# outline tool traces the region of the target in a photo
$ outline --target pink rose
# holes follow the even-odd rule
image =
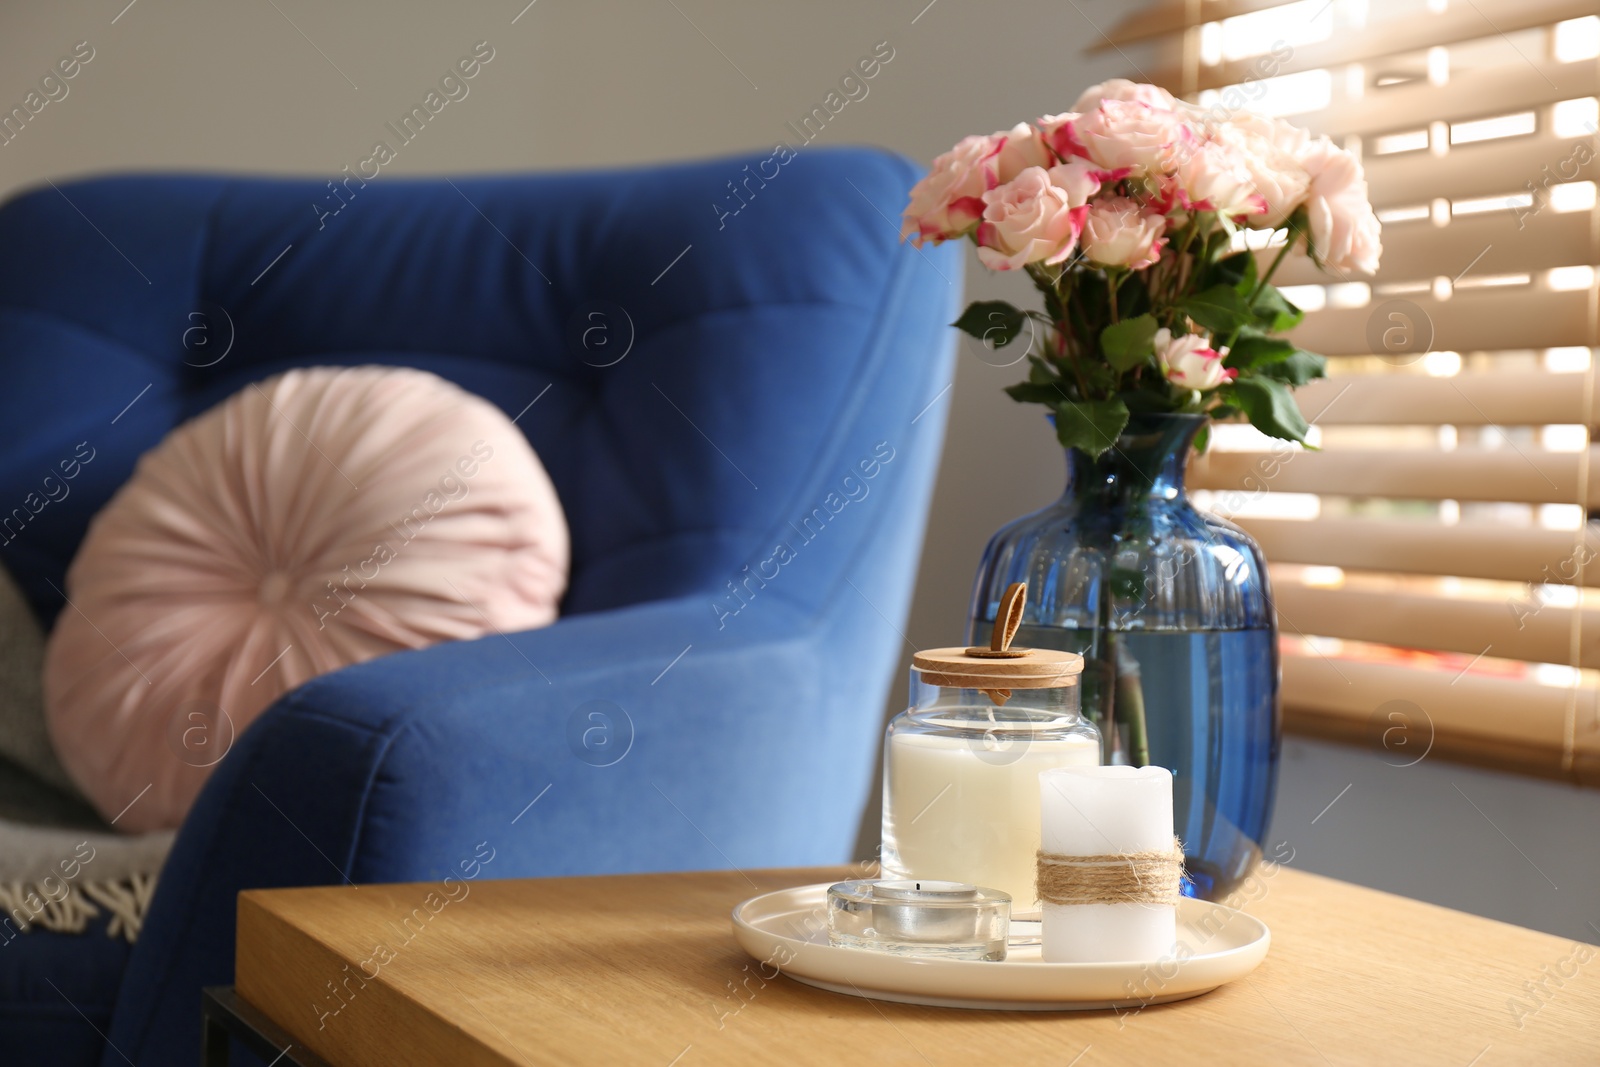
[[[1025,122],[988,136],[969,136],[935,160],[929,174],[914,186],[903,219],[901,235],[920,248],[927,240],[936,243],[966,235],[980,219],[985,208],[983,195],[1030,167],[1048,168],[1055,162],[1040,132]]]
[[[935,159],[929,173],[913,187],[908,205],[903,214],[902,239],[909,237],[918,248],[926,242],[937,243],[962,236],[978,222],[984,210],[983,194],[994,187],[992,162],[1004,147],[1000,137],[969,136]]]
[[[1381,254],[1381,227],[1368,199],[1368,189],[1361,164],[1352,154],[1336,146],[1325,136],[1310,143],[1299,158],[1310,179],[1307,208],[1314,251],[1321,262],[1335,271],[1354,269],[1370,275],[1376,272]]]
[[[1018,123],[1013,129],[992,135],[1001,142],[1001,148],[989,165],[992,179],[990,188],[1013,180],[1024,170],[1030,167],[1049,168],[1055,161],[1040,131],[1027,123]]]
[[[1278,228],[1304,200],[1309,186],[1309,176],[1298,158],[1307,140],[1305,132],[1285,122],[1257,115],[1241,113],[1220,124],[1213,135],[1217,141],[1234,150],[1236,157],[1249,173],[1251,183],[1266,205],[1266,210],[1249,216],[1248,224],[1254,228]]]
[[[1125,170],[1142,174],[1160,173],[1170,166],[1181,146],[1194,139],[1196,133],[1181,115],[1170,109],[1157,107],[1138,101],[1106,99],[1097,107],[1064,124],[1057,132],[1056,138],[1071,154],[1085,156],[1103,168],[1112,171]]]
[[[1256,191],[1250,170],[1237,149],[1218,141],[1201,142],[1179,162],[1176,172],[1177,187],[1182,193],[1185,206],[1204,211],[1211,211],[1235,220],[1245,216],[1263,214],[1268,210],[1267,201]]]
[[[1158,361],[1167,379],[1182,388],[1200,391],[1207,391],[1235,378],[1238,370],[1223,366],[1223,358],[1227,350],[1218,351],[1210,348],[1207,338],[1198,334],[1174,336],[1168,328],[1161,328],[1155,334],[1154,345]]]
[[[1053,184],[1066,191],[1070,204],[1074,207],[1083,207],[1087,205],[1091,197],[1098,193],[1107,179],[1104,173],[1087,160],[1074,159],[1050,167],[1048,172]]]
[[[983,264],[993,270],[1014,270],[1039,261],[1051,265],[1064,261],[1075,250],[1088,208],[1083,203],[1090,194],[1080,174],[1059,166],[1048,172],[1040,167],[1028,167],[1012,181],[984,194],[985,210],[977,231],[978,257]]]
[[[1150,210],[1166,217],[1168,229],[1177,229],[1188,221],[1188,213],[1196,208],[1191,203],[1188,196],[1175,175],[1165,175],[1156,181],[1154,189],[1148,194],[1147,203]]]
[[[1149,211],[1137,201],[1126,197],[1107,197],[1090,204],[1080,239],[1084,252],[1088,259],[1102,266],[1143,269],[1158,261],[1165,239],[1166,220],[1163,215]]]
[[[1044,141],[1058,157],[1064,160],[1084,156],[1082,146],[1072,139],[1070,124],[1081,116],[1075,112],[1067,112],[1062,114],[1041,116],[1034,123]]]
[[[1276,148],[1292,155],[1298,155],[1304,150],[1311,138],[1307,131],[1284,120],[1252,112],[1240,111],[1228,116],[1218,128],[1231,128],[1267,142]]]
[[[1145,104],[1151,107],[1169,110],[1178,110],[1177,101],[1168,91],[1152,84],[1136,83],[1126,79],[1116,78],[1097,84],[1084,91],[1072,107],[1071,111],[1082,113],[1097,108],[1103,100],[1133,101]]]

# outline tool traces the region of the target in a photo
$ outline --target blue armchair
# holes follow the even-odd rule
[[[30,514],[0,555],[45,621],[61,610],[65,571],[90,519],[166,432],[253,381],[305,364],[382,364],[425,368],[489,399],[516,418],[557,484],[573,534],[573,571],[561,621],[548,628],[398,654],[323,676],[284,697],[236,741],[183,826],[132,954],[111,951],[105,938],[33,932],[0,949],[0,1059],[7,1063],[183,1065],[198,1058],[200,987],[232,981],[235,894],[250,887],[440,879],[475,863],[485,878],[837,862],[848,858],[867,790],[938,458],[960,277],[954,250],[901,248],[892,222],[917,171],[906,161],[873,150],[806,150],[763,181],[758,157],[613,173],[436,180],[246,180],[201,176],[116,177],[35,190],[0,208],[1,508],[22,503],[45,472],[86,440],[95,452],[66,497]],[[747,206],[729,212],[730,182]]]

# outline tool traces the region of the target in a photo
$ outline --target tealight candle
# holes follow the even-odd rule
[[[837,946],[906,955],[1002,961],[1005,957],[1011,905],[1010,897],[994,890],[956,881],[910,880],[852,881],[835,884],[828,891],[830,943]]]
[[[923,900],[939,902],[977,899],[977,887],[963,883],[933,880],[920,881],[912,880],[882,880],[872,883],[871,894],[877,900]]]
[[[880,937],[903,940],[924,941],[958,940],[963,935],[970,936],[971,920],[962,921],[960,909],[914,906],[919,904],[934,905],[978,900],[978,887],[963,883],[943,881],[886,880],[873,883],[868,896],[877,907],[874,927]]]
[[[1090,903],[1051,903],[1042,887],[1042,957],[1047,962],[1153,961],[1172,952],[1176,939],[1176,880],[1181,853],[1175,853],[1171,772],[1160,767],[1061,767],[1040,773],[1041,829],[1041,880],[1052,855],[1067,859],[1057,873],[1083,879],[1070,895],[1103,901]],[[1121,895],[1168,897],[1170,902],[1105,902]],[[1070,865],[1073,857],[1104,858],[1097,865]]]

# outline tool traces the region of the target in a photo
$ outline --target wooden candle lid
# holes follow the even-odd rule
[[[1083,669],[1083,658],[1078,654],[1050,649],[1012,648],[1011,642],[1021,624],[1026,591],[1026,583],[1012,583],[1002,597],[989,648],[944,648],[917,652],[912,665],[922,673],[924,681],[939,686],[984,690],[999,704],[1005,704],[1012,690],[1051,688],[1074,685]]]
[[[912,665],[922,672],[923,680],[933,685],[974,689],[1034,689],[1060,687],[1076,684],[1083,667],[1082,657],[1078,654],[1048,649],[1017,649],[1025,654],[1017,658],[996,659],[971,656],[965,648],[942,648],[916,653]]]

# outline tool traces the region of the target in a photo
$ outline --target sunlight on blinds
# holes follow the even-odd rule
[[[1191,479],[1198,505],[1231,517],[1257,537],[1271,561],[1283,638],[1286,716],[1291,728],[1363,738],[1378,707],[1406,701],[1437,729],[1441,745],[1463,759],[1600,782],[1600,527],[1591,521],[1600,473],[1590,429],[1596,424],[1595,347],[1600,340],[1600,214],[1596,194],[1600,92],[1600,20],[1592,0],[1314,0],[1160,0],[1109,31],[1100,49],[1146,46],[1130,76],[1157,82],[1202,105],[1287,116],[1362,156],[1384,233],[1383,262],[1375,278],[1326,277],[1304,262],[1280,269],[1284,295],[1308,313],[1295,339],[1331,357],[1328,378],[1300,392],[1321,451],[1300,451],[1243,426],[1218,426]],[[1261,230],[1242,238],[1268,256]]]

